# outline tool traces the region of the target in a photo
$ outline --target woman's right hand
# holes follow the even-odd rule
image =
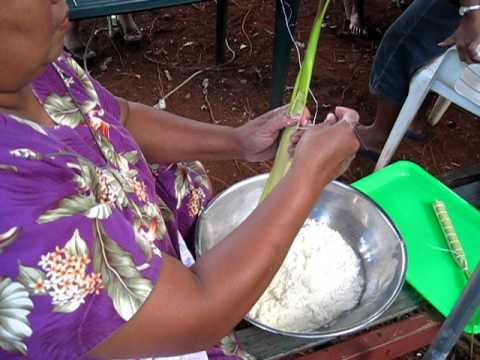
[[[359,114],[354,110],[343,107],[337,107],[334,114],[329,114],[323,123],[311,127],[304,131],[294,134],[292,138],[294,149],[294,166],[314,177],[321,176],[325,176],[331,180],[341,175],[349,166],[359,148],[360,144],[355,133],[355,128],[359,120]]]

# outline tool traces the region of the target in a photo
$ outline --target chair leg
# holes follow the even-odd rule
[[[228,0],[217,0],[217,5],[216,28],[216,64],[223,64],[225,61],[225,46],[226,32],[228,12]]]
[[[270,108],[274,108],[283,104],[283,96],[287,78],[290,53],[292,43],[286,23],[281,1],[283,1],[287,14],[287,16],[291,10],[291,15],[289,23],[289,27],[292,34],[295,32],[295,27],[300,1],[301,0],[276,0],[276,7],[275,34],[272,69],[272,91],[270,101]]]
[[[433,126],[437,125],[437,124],[443,116],[447,110],[451,103],[449,100],[439,95],[438,99],[436,100],[435,104],[432,109],[428,116],[427,121]]]
[[[409,94],[398,116],[380,155],[379,159],[375,167],[375,171],[381,169],[387,165],[390,161],[418,111],[425,99],[430,89],[432,78],[428,73],[420,73],[413,78],[410,85]]]
[[[108,36],[111,38],[113,38],[114,34],[114,27],[118,24],[113,24],[113,21],[117,22],[115,21],[117,20],[115,16],[116,15],[111,15],[113,16],[107,16],[107,22],[108,32]]]

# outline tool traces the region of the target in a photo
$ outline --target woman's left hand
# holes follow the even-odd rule
[[[304,112],[300,119],[288,116],[288,104],[270,111],[250,121],[246,124],[234,130],[236,133],[242,153],[242,159],[252,162],[257,162],[269,160],[274,157],[278,144],[277,140],[282,129],[297,125],[300,121],[300,125],[304,126],[309,122],[310,116],[309,110],[305,108]]]

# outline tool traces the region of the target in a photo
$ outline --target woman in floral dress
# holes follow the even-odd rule
[[[182,358],[248,357],[228,334],[260,296],[281,264],[295,235],[324,186],[335,177],[359,147],[352,126],[359,118],[354,111],[339,107],[336,112],[338,123],[313,127],[303,134],[297,134],[292,145],[294,161],[290,171],[272,193],[240,227],[195,263],[187,245],[191,241],[196,217],[210,197],[210,186],[204,170],[198,160],[244,159],[259,162],[273,157],[279,130],[298,121],[286,117],[284,107],[268,113],[237,129],[199,123],[115,97],[87,75],[69,56],[62,54],[63,36],[69,26],[65,0],[3,0],[0,17],[0,210],[0,359],[147,358],[186,355]]]

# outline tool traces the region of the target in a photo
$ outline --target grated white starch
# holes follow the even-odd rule
[[[330,323],[342,314],[356,306],[361,296],[364,284],[360,260],[353,250],[340,234],[326,225],[308,218],[304,225],[299,232],[282,266],[265,292],[249,313],[250,317],[265,325],[284,331],[307,331],[317,329]]]

